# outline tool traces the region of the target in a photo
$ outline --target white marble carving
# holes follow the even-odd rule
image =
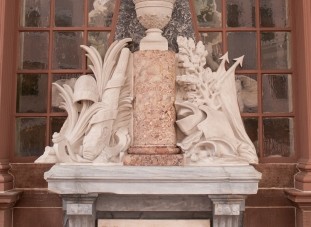
[[[114,42],[108,50],[103,61],[97,50],[93,47],[81,46],[87,53],[86,55],[93,64],[89,66],[94,74],[95,78],[90,75],[84,75],[79,77],[76,81],[73,88],[66,84],[62,86],[57,83],[52,84],[58,89],[63,100],[60,107],[67,111],[68,117],[65,122],[59,133],[54,133],[53,138],[54,147],[46,147],[45,153],[35,161],[38,162],[57,162],[68,163],[72,162],[85,163],[95,162],[104,163],[119,163],[121,155],[128,148],[130,143],[129,128],[131,116],[132,101],[131,94],[131,78],[127,75],[126,71],[131,54],[128,48],[124,48],[131,39],[122,39],[124,40]]]
[[[146,33],[146,37],[143,38],[140,43],[140,50],[168,50],[168,42],[166,38],[162,36],[162,29],[167,25],[170,20],[173,9],[174,4],[176,0],[133,0],[138,19],[143,26],[147,29]]]
[[[178,144],[185,154],[187,164],[211,165],[212,164],[227,164],[257,163],[258,161],[255,148],[245,131],[239,110],[235,81],[235,70],[238,65],[242,65],[243,57],[237,58],[231,69],[225,70],[225,64],[228,59],[227,53],[222,57],[222,61],[217,71],[213,72],[210,68],[204,68],[207,53],[201,41],[196,46],[193,40],[178,36],[177,40],[179,47],[178,59],[179,73],[177,76],[177,95],[176,99],[177,119],[177,125],[182,134],[178,139]]]

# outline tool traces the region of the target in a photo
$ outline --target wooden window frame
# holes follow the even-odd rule
[[[311,81],[308,76],[311,75],[311,43],[309,40],[311,35],[311,31],[309,23],[311,19],[311,3],[307,0],[298,0],[291,6],[292,10],[292,58],[293,60],[292,69],[298,79],[293,81],[295,118],[294,117],[295,127],[295,153],[299,161],[301,168],[309,169],[308,164],[311,159],[311,102]],[[29,162],[33,160],[21,160],[13,159],[14,147],[15,140],[14,135],[15,124],[14,124],[15,96],[14,85],[15,79],[11,78],[16,76],[16,57],[17,49],[16,45],[18,26],[17,14],[19,9],[17,5],[19,0],[5,0],[0,2],[0,10],[4,13],[0,15],[0,117],[0,160],[10,160],[10,162]],[[279,161],[285,162],[283,159]]]

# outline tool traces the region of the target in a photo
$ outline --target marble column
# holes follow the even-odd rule
[[[95,205],[97,198],[98,194],[86,195],[79,195],[75,194],[77,195],[62,195],[63,201],[63,208],[65,212],[64,221],[64,227],[94,227],[96,222],[96,212]]]
[[[176,147],[176,138],[175,125],[176,115],[174,106],[175,96],[175,78],[176,74],[175,57],[175,53],[169,51],[150,50],[146,51],[139,51],[134,53],[134,99],[133,122],[133,141],[132,145],[124,159],[124,165],[158,165],[162,166],[171,165],[183,165],[183,156],[180,152],[180,149]]]

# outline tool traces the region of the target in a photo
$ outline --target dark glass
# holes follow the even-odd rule
[[[204,27],[217,28],[222,26],[222,1],[220,0],[196,0],[194,1],[195,7],[195,11],[199,27]]]
[[[30,156],[39,156],[43,154],[45,146],[46,130],[46,118],[17,118],[16,121],[16,155],[19,156],[25,157]]]
[[[292,118],[263,118],[264,144],[264,157],[290,157],[294,152],[294,138],[293,134],[294,124]]]
[[[48,67],[48,57],[49,37],[49,33],[47,32],[21,32],[20,35],[20,55],[19,68],[22,69],[47,69]]]
[[[223,53],[222,48],[223,48],[222,43],[222,36],[221,32],[201,32],[200,35],[201,35],[201,39],[205,47],[208,52],[208,54],[206,58],[206,67],[210,67],[213,71],[217,70],[218,67],[220,62],[221,62],[220,57],[221,57]]]
[[[227,0],[227,26],[230,27],[255,27],[255,0],[246,0],[248,1],[242,0]]]
[[[50,14],[50,0],[21,0],[21,6],[20,25],[23,27],[47,27],[49,26]]]
[[[238,100],[239,108],[240,108],[240,112],[249,113],[256,113],[258,110],[258,91],[257,76],[255,75],[237,75],[236,78],[236,84]]]
[[[66,119],[66,117],[53,117],[51,118],[50,127],[51,131],[50,132],[50,146],[54,145],[53,144],[52,139],[52,137],[55,132],[58,133],[59,133]]]
[[[263,82],[263,111],[266,112],[292,112],[293,108],[292,99],[292,79],[291,75],[263,75],[262,84]]]
[[[69,86],[73,89],[77,78],[81,75],[79,74],[54,74],[53,77],[53,83],[56,83],[61,86],[65,85],[65,84]],[[64,112],[66,111],[60,108],[59,107],[62,101],[63,103],[63,98],[61,97],[58,89],[53,85],[51,90],[52,92],[51,98],[52,96],[51,103],[51,108],[52,112]]]
[[[54,41],[53,64],[53,68],[56,69],[81,69],[82,67],[82,50],[79,46],[83,44],[83,32],[54,32]]]
[[[256,149],[256,150],[258,154],[259,149],[258,148],[258,119],[256,118],[243,118],[243,121],[245,129],[249,137],[253,143]]]
[[[256,49],[257,49],[256,44],[256,33],[254,32],[230,32],[227,34],[228,40],[228,46],[229,58],[231,61],[231,65],[235,62],[231,59],[237,58],[243,55],[245,56],[242,69],[256,69],[257,56]]]
[[[109,45],[108,41],[109,41],[110,32],[88,32],[88,45],[91,46],[95,47],[102,57],[103,60]],[[90,63],[89,61],[88,65]]]
[[[47,110],[47,101],[48,79],[48,74],[18,74],[17,77],[17,90],[16,111],[19,113],[45,113]]]
[[[261,52],[262,68],[265,69],[290,69],[291,67],[291,34],[288,32],[265,32],[261,34]]]
[[[111,26],[114,12],[115,8],[115,0],[99,0],[101,1],[95,0],[89,0],[89,4],[88,22],[89,26],[94,27],[107,27]]]
[[[289,23],[289,13],[288,0],[260,0],[260,25],[263,27],[287,27]]]
[[[55,0],[55,26],[58,27],[78,27],[83,25],[84,19],[84,1],[70,0]]]

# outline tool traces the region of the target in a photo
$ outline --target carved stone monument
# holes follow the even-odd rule
[[[53,146],[46,148],[45,153],[35,162],[50,162],[57,163],[45,175],[50,190],[62,195],[65,213],[64,226],[86,227],[95,225],[98,213],[107,210],[136,212],[165,211],[183,212],[188,210],[210,212],[214,227],[239,227],[241,223],[246,196],[257,192],[261,175],[249,164],[258,162],[254,146],[246,134],[239,111],[235,81],[235,68],[242,63],[243,57],[237,58],[235,64],[226,70],[225,65],[228,60],[228,54],[224,55],[218,69],[214,71],[205,67],[207,51],[201,41],[196,45],[192,38],[176,37],[179,48],[178,54],[168,51],[167,43],[161,35],[161,31],[171,16],[174,0],[134,0],[139,20],[148,28],[146,37],[140,44],[140,50],[132,54],[126,46],[132,39],[125,39],[114,42],[108,50],[103,60],[95,48],[82,46],[91,62],[90,68],[95,76],[83,75],[73,82],[73,86],[54,84],[63,99],[60,107],[67,111],[68,117],[59,133],[53,135]],[[150,208],[140,201],[150,200]],[[179,206],[183,201],[187,201],[187,205]]]

